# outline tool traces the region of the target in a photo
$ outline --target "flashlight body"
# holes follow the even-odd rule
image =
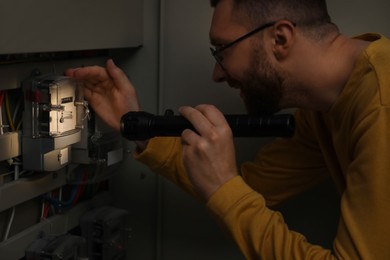
[[[190,122],[182,116],[170,115],[155,115],[141,111],[139,112],[129,112],[122,116],[121,121],[121,134],[129,140],[146,140],[158,136],[180,136],[185,129],[190,129],[196,131]],[[291,137],[294,133],[295,124],[294,117],[289,114],[277,114],[279,115],[263,116],[237,115],[224,115],[232,131],[234,137]]]

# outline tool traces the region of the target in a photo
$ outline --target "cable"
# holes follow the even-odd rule
[[[85,189],[86,185],[84,184],[80,184],[77,190],[77,192],[74,199],[73,198],[72,206],[75,206],[76,204],[79,200]],[[86,174],[84,174],[83,179],[81,182],[82,183],[86,183],[84,182],[88,179],[88,175]]]
[[[4,128],[3,123],[2,112],[2,108],[0,105],[0,135],[3,135],[4,133],[3,126]]]
[[[78,200],[80,197],[84,189],[84,185],[74,185],[74,187],[71,192],[70,197],[67,201],[62,201],[62,199],[57,199],[47,196],[45,198],[56,210],[61,211],[70,209]],[[86,179],[88,175],[83,175],[85,176],[80,176],[80,180],[77,180],[80,182]]]
[[[4,236],[3,241],[4,241],[8,240],[11,227],[14,219],[15,213],[15,207],[13,207],[11,213],[10,219],[7,225],[7,226]]]
[[[22,120],[21,119],[17,125],[16,130],[17,131],[19,131],[22,124]]]
[[[11,113],[10,112],[9,103],[8,90],[5,95],[6,112],[7,114],[8,119],[11,130],[13,133],[15,130],[15,129],[12,119]]]
[[[15,208],[17,207],[13,207],[11,213],[10,219],[7,225],[6,231],[5,232],[3,241],[6,241],[8,238],[10,233],[11,227],[13,223],[15,215]],[[14,179],[15,181],[19,179],[19,163],[15,163],[14,166],[15,171],[14,172]]]
[[[16,125],[17,119],[17,117],[21,108],[22,103],[22,99],[20,97],[19,100],[18,100],[13,114],[12,121],[15,122],[16,126],[16,129],[14,130],[18,131],[19,130],[22,123],[22,117],[20,117],[20,118],[17,124]]]
[[[46,203],[45,204],[45,199],[43,199],[42,202],[41,211],[41,215],[40,219],[43,220],[44,220],[45,205]]]
[[[1,135],[4,134],[3,118],[2,113],[2,107],[4,96],[4,91],[0,91],[0,133]]]
[[[4,97],[4,91],[0,91],[0,105],[2,105]]]
[[[50,205],[51,204],[47,203],[44,210],[44,219],[47,219],[48,215],[49,215]]]

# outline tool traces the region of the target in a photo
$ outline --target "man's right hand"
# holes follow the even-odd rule
[[[140,108],[135,88],[121,69],[115,65],[111,59],[106,62],[106,68],[97,66],[84,67],[73,69],[69,69],[64,73],[68,76],[77,80],[80,88],[81,86],[84,91],[84,96],[97,114],[103,121],[117,131],[120,131],[120,121],[122,116],[129,111],[139,111]]]

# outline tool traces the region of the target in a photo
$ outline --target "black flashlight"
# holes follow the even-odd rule
[[[121,121],[121,132],[123,136],[129,140],[146,140],[158,136],[180,136],[185,129],[190,129],[196,131],[190,122],[182,116],[173,115],[172,111],[164,114],[166,115],[154,115],[147,112],[140,111],[138,112],[129,112],[122,116]],[[290,137],[294,135],[295,123],[293,115],[289,114],[276,114],[278,115],[263,116],[241,115],[224,115],[231,129],[234,137]]]

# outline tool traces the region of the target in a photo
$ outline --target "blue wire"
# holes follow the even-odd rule
[[[72,205],[77,194],[77,193],[79,186],[80,185],[74,185],[74,187],[72,190],[72,192],[70,198],[66,201],[61,201],[57,199],[51,197],[47,195],[44,196],[44,200],[45,199],[51,203],[57,210],[69,210]],[[81,180],[81,174],[77,174],[79,175],[79,183]]]

